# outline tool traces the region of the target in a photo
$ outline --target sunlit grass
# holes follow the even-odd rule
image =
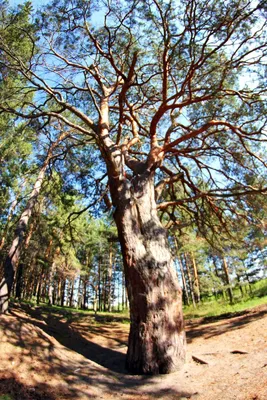
[[[267,303],[267,295],[259,298],[258,297],[246,299],[247,300],[239,301],[232,305],[228,303],[220,301],[221,302],[211,301],[213,302],[200,303],[195,309],[192,305],[184,307],[184,315],[185,319],[204,317],[218,316],[224,314],[234,313],[239,312]]]
[[[251,292],[245,294],[245,298],[242,298],[239,289],[234,289],[234,304],[229,304],[226,298],[217,300],[213,298],[202,301],[194,309],[193,305],[183,307],[183,310],[185,319],[218,316],[225,314],[234,314],[263,304],[267,304],[267,279],[264,279],[251,285]],[[75,308],[55,306],[57,305],[50,306],[44,303],[37,306],[34,301],[29,302],[23,302],[34,308],[40,307],[41,311],[44,315],[47,314],[54,315],[60,318],[70,321],[77,321],[88,316],[94,324],[112,323],[115,322],[126,324],[130,324],[129,314],[129,310],[117,311],[108,312],[100,311],[96,313],[92,310],[83,310]]]

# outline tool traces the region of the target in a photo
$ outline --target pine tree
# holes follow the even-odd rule
[[[176,219],[176,209],[180,207],[196,221],[199,231],[211,240],[213,232],[219,232],[229,214],[235,214],[235,198],[245,195],[266,192],[266,188],[260,180],[252,187],[244,177],[253,164],[253,174],[259,175],[267,165],[259,156],[261,140],[265,137],[266,115],[262,61],[266,55],[266,45],[264,33],[266,26],[265,9],[262,1],[181,1],[163,0],[116,2],[104,2],[100,7],[98,2],[55,0],[43,10],[38,21],[44,35],[39,42],[40,56],[31,55],[30,68],[22,62],[20,54],[1,36],[0,50],[8,57],[4,65],[11,71],[19,71],[28,81],[28,85],[35,94],[34,101],[28,103],[27,111],[15,106],[9,98],[0,103],[0,108],[29,120],[45,117],[58,119],[92,140],[98,155],[94,172],[97,182],[106,182],[110,191],[106,204],[111,204],[121,246],[130,305],[131,323],[127,361],[128,370],[135,373],[168,373],[180,368],[185,358],[185,339],[181,303],[181,290],[178,284],[166,233],[157,211],[166,211],[165,216]],[[173,199],[161,202],[161,197],[155,198],[155,188],[162,185],[170,188]],[[246,85],[240,78],[249,74],[254,78],[253,85]],[[183,191],[177,194],[173,192],[173,183],[179,182]],[[101,10],[99,23],[95,23],[96,13]]]

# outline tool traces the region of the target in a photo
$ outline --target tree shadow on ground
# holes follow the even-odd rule
[[[80,321],[83,319],[87,319],[89,318],[93,321],[104,323],[109,323],[113,322],[122,323],[130,323],[130,318],[125,315],[121,315],[121,311],[114,311],[110,314],[102,315],[89,310],[83,311],[80,310],[74,311],[70,308],[66,307],[62,308],[58,308],[51,306],[46,305],[44,306],[40,306],[34,307],[35,311],[39,309],[48,314],[52,314],[62,318],[67,318],[69,322]],[[32,306],[26,305],[30,308]],[[23,304],[20,305],[23,307]]]
[[[179,383],[175,386],[166,384],[164,388],[157,386],[158,377],[148,376],[135,376],[127,375],[124,368],[125,354],[100,346],[87,340],[69,326],[68,322],[58,321],[55,316],[45,317],[37,310],[28,310],[24,311],[19,307],[14,307],[11,316],[1,319],[0,323],[6,342],[17,349],[14,357],[13,350],[7,363],[8,367],[0,384],[0,393],[4,393],[2,389],[12,382],[23,390],[27,395],[34,392],[33,397],[25,397],[25,399],[39,400],[39,398],[46,400],[73,399],[85,398],[96,399],[102,398],[102,393],[108,393],[114,399],[118,397],[123,393],[126,400],[133,399],[140,391],[143,396],[151,396],[156,399],[174,398],[178,400],[182,398],[194,398],[193,394],[180,388]],[[35,384],[30,386],[25,385],[25,379],[21,379],[18,370],[22,365],[26,367],[23,376],[31,376],[31,380],[35,379]],[[11,400],[24,400],[24,398],[14,396]],[[43,393],[43,397],[36,397],[39,393]],[[65,346],[62,350],[58,342]],[[43,376],[47,378],[47,382],[43,380]]]
[[[58,317],[50,313],[42,313],[40,308],[35,309],[23,306],[20,307],[30,315],[34,320],[20,316],[20,319],[26,322],[31,323],[40,328],[49,335],[55,338],[62,345],[105,367],[115,372],[126,373],[125,366],[125,354],[109,348],[103,347],[85,338],[71,326],[71,321],[67,320],[61,321],[62,317]],[[97,333],[102,334],[101,329],[99,329]],[[18,306],[14,306],[15,311]],[[93,328],[91,332],[95,332]]]
[[[224,334],[224,333],[239,329],[248,324],[261,318],[267,314],[267,307],[258,311],[248,311],[248,310],[235,314],[229,313],[222,316],[214,317],[207,317],[193,321],[187,321],[186,326],[186,331],[187,342],[190,343],[196,338],[203,336],[207,339]],[[220,321],[224,321],[224,323],[220,323]],[[214,326],[210,324],[214,323]],[[205,324],[209,324],[207,327]]]
[[[12,374],[8,377],[0,378],[0,400],[58,400],[53,394],[48,392],[46,385],[41,385],[37,388],[23,384],[23,383],[19,382],[15,374]]]

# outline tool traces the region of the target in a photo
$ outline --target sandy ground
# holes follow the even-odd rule
[[[32,400],[95,399],[150,400],[154,399],[175,400],[195,399],[200,400],[267,400],[267,304],[232,317],[209,320],[205,319],[188,321],[186,326],[188,347],[187,352],[187,362],[182,371],[168,375],[153,376],[130,376],[124,369],[124,365],[129,325],[122,323],[119,317],[111,322],[104,321],[99,317],[79,317],[74,314],[68,319],[62,315],[45,313],[42,308],[32,308],[25,306],[14,305],[9,316],[0,316],[0,400]],[[199,363],[197,359],[207,363]]]

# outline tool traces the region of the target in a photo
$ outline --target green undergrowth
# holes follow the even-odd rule
[[[96,313],[92,310],[81,310],[76,308],[64,307],[59,306],[55,305],[52,306],[45,303],[41,303],[37,305],[32,301],[28,301],[26,302],[22,301],[21,305],[25,307],[29,310],[31,309],[41,314],[45,318],[48,316],[66,320],[70,322],[82,320],[85,318],[90,318],[92,324],[98,325],[117,322],[118,323],[126,324],[130,323],[129,314],[128,310],[117,312],[98,312]],[[17,302],[13,302],[13,306],[19,305]]]
[[[183,310],[185,319],[199,318],[204,317],[213,317],[220,316],[226,314],[231,314],[238,313],[251,308],[259,306],[263,304],[267,304],[267,279],[263,279],[252,284],[251,285],[251,292],[245,294],[242,299],[239,288],[233,289],[234,300],[234,304],[229,304],[228,300],[222,299],[218,300],[218,301],[213,298],[209,300],[203,301],[194,308],[193,305],[188,306],[184,306]]]
[[[104,312],[100,312],[96,314],[92,311],[88,310],[79,310],[72,308],[53,306],[48,306],[44,303],[38,306],[28,304],[27,306],[32,308],[36,311],[37,310],[45,317],[49,315],[57,318],[66,320],[70,322],[82,320],[85,318],[90,318],[92,324],[98,325],[110,323],[116,323],[129,324],[130,322],[128,311],[112,313]],[[195,318],[214,317],[238,313],[243,311],[263,304],[267,304],[267,295],[259,298],[257,297],[248,299],[231,304],[222,301],[218,302],[216,301],[202,302],[195,307],[191,306],[183,307],[184,317],[186,320]]]
[[[251,298],[247,299],[243,301],[239,301],[234,304],[230,304],[225,302],[219,302],[213,301],[211,302],[201,303],[194,308],[192,305],[184,307],[184,315],[185,319],[188,319],[204,317],[211,317],[220,316],[224,314],[235,314],[254,307],[259,306],[263,304],[267,304],[267,296]]]
[[[234,290],[234,304],[230,304],[224,299],[216,300],[213,298],[202,301],[194,309],[193,305],[183,307],[183,310],[185,319],[217,317],[225,314],[230,315],[241,312],[248,309],[259,306],[263,304],[267,304],[267,279],[264,279],[251,285],[252,292],[244,298],[241,298],[238,290]],[[44,318],[49,315],[57,318],[66,320],[69,322],[82,320],[85,318],[90,318],[92,324],[98,325],[109,323],[116,323],[130,324],[129,310],[108,312],[98,312],[96,313],[92,310],[82,310],[75,308],[55,306],[49,306],[44,303],[37,305],[32,301],[24,302],[21,303],[26,307],[31,308],[41,313]]]

